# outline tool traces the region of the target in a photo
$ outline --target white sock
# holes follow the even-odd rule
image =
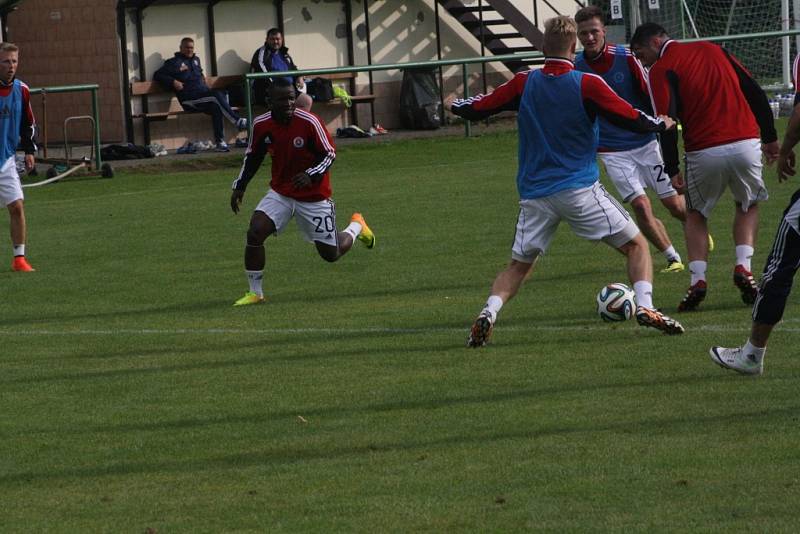
[[[362,227],[360,223],[356,222],[352,222],[342,231],[348,234],[353,238],[354,242],[362,230]]]
[[[491,314],[492,322],[496,321],[497,315],[502,307],[503,305],[503,300],[499,296],[495,295],[491,295],[488,299],[482,311],[487,311]]]
[[[664,254],[667,261],[670,262],[674,261],[681,262],[681,258],[679,254],[671,244],[668,248],[663,251],[663,255]]]
[[[763,358],[767,347],[757,347],[751,344],[749,338],[747,342],[744,346],[742,350],[745,355],[753,354],[756,358],[756,361],[760,362]]]
[[[25,256],[25,244],[14,244],[13,247],[13,254],[15,257],[20,256]]]
[[[691,286],[695,285],[699,281],[706,281],[706,276],[707,262],[699,260],[689,261],[689,268],[691,275]]]
[[[633,284],[636,297],[636,302],[638,306],[641,306],[646,308],[653,309],[653,303],[652,299],[653,293],[653,288],[652,283],[644,280],[638,281]]]
[[[736,264],[744,266],[746,270],[751,271],[751,259],[754,253],[754,248],[749,245],[736,245],[735,249],[736,257]]]
[[[263,297],[262,281],[263,279],[263,270],[255,271],[245,270],[248,280],[250,291],[262,297]]]

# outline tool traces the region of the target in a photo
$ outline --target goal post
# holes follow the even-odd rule
[[[606,22],[616,28],[614,38],[620,38],[624,32],[626,43],[637,26],[644,22],[654,22],[662,25],[671,36],[678,39],[691,39],[729,35],[739,36],[791,30],[797,27],[800,16],[800,0],[589,0],[591,4],[601,7],[607,15]],[[787,37],[761,37],[755,36],[751,39],[739,39],[721,43],[740,60],[762,86],[771,87],[788,87],[791,82],[790,66],[800,40]]]

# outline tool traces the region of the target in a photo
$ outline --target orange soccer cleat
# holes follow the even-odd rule
[[[35,271],[26,260],[25,256],[16,256],[13,260],[11,267],[13,271],[20,272],[31,272]]]

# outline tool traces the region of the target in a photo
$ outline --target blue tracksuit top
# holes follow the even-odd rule
[[[631,74],[627,59],[628,53],[624,47],[617,45],[614,48],[614,61],[612,67],[606,72],[600,75],[617,94],[637,109],[646,110],[650,108],[650,103],[645,101],[640,93],[634,90],[634,83],[638,83]],[[600,148],[616,151],[625,151],[639,148],[656,139],[655,134],[644,134],[632,132],[615,126],[601,116],[599,120],[600,130]],[[576,57],[575,66],[579,71],[594,73],[581,51]]]
[[[0,149],[0,162],[4,162],[15,155],[17,147],[20,142],[20,130],[23,111],[22,106],[22,90],[19,80],[14,80],[12,89],[7,96],[0,96],[0,139],[2,139],[2,146]]]
[[[540,69],[529,74],[520,102],[518,117],[519,143],[519,168],[517,178],[518,191],[521,199],[533,199],[551,195],[564,190],[590,187],[599,177],[596,156],[598,144],[598,121],[590,121],[583,103],[581,87],[582,72],[573,70],[560,76],[544,75]]]
[[[156,71],[154,75],[154,80],[158,81],[165,89],[174,90],[172,84],[173,80],[177,80],[183,83],[184,87],[182,91],[176,91],[176,95],[179,101],[189,100],[202,96],[207,93],[209,89],[205,82],[203,71],[198,56],[194,55],[193,57],[189,58],[177,52],[174,57],[166,61],[163,66]]]

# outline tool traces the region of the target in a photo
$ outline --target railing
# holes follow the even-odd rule
[[[44,157],[47,158],[47,131],[46,108],[46,98],[47,94],[90,91],[91,95],[93,126],[93,142],[96,165],[96,169],[100,169],[102,165],[102,160],[100,152],[100,125],[98,113],[98,98],[97,93],[100,87],[96,84],[88,84],[86,85],[80,85],[53,87],[35,88],[30,89],[30,94],[41,94],[44,113],[42,120],[42,132],[44,139],[43,145],[44,149]],[[65,145],[68,140],[64,139]],[[68,155],[69,154],[65,154],[65,159]]]

